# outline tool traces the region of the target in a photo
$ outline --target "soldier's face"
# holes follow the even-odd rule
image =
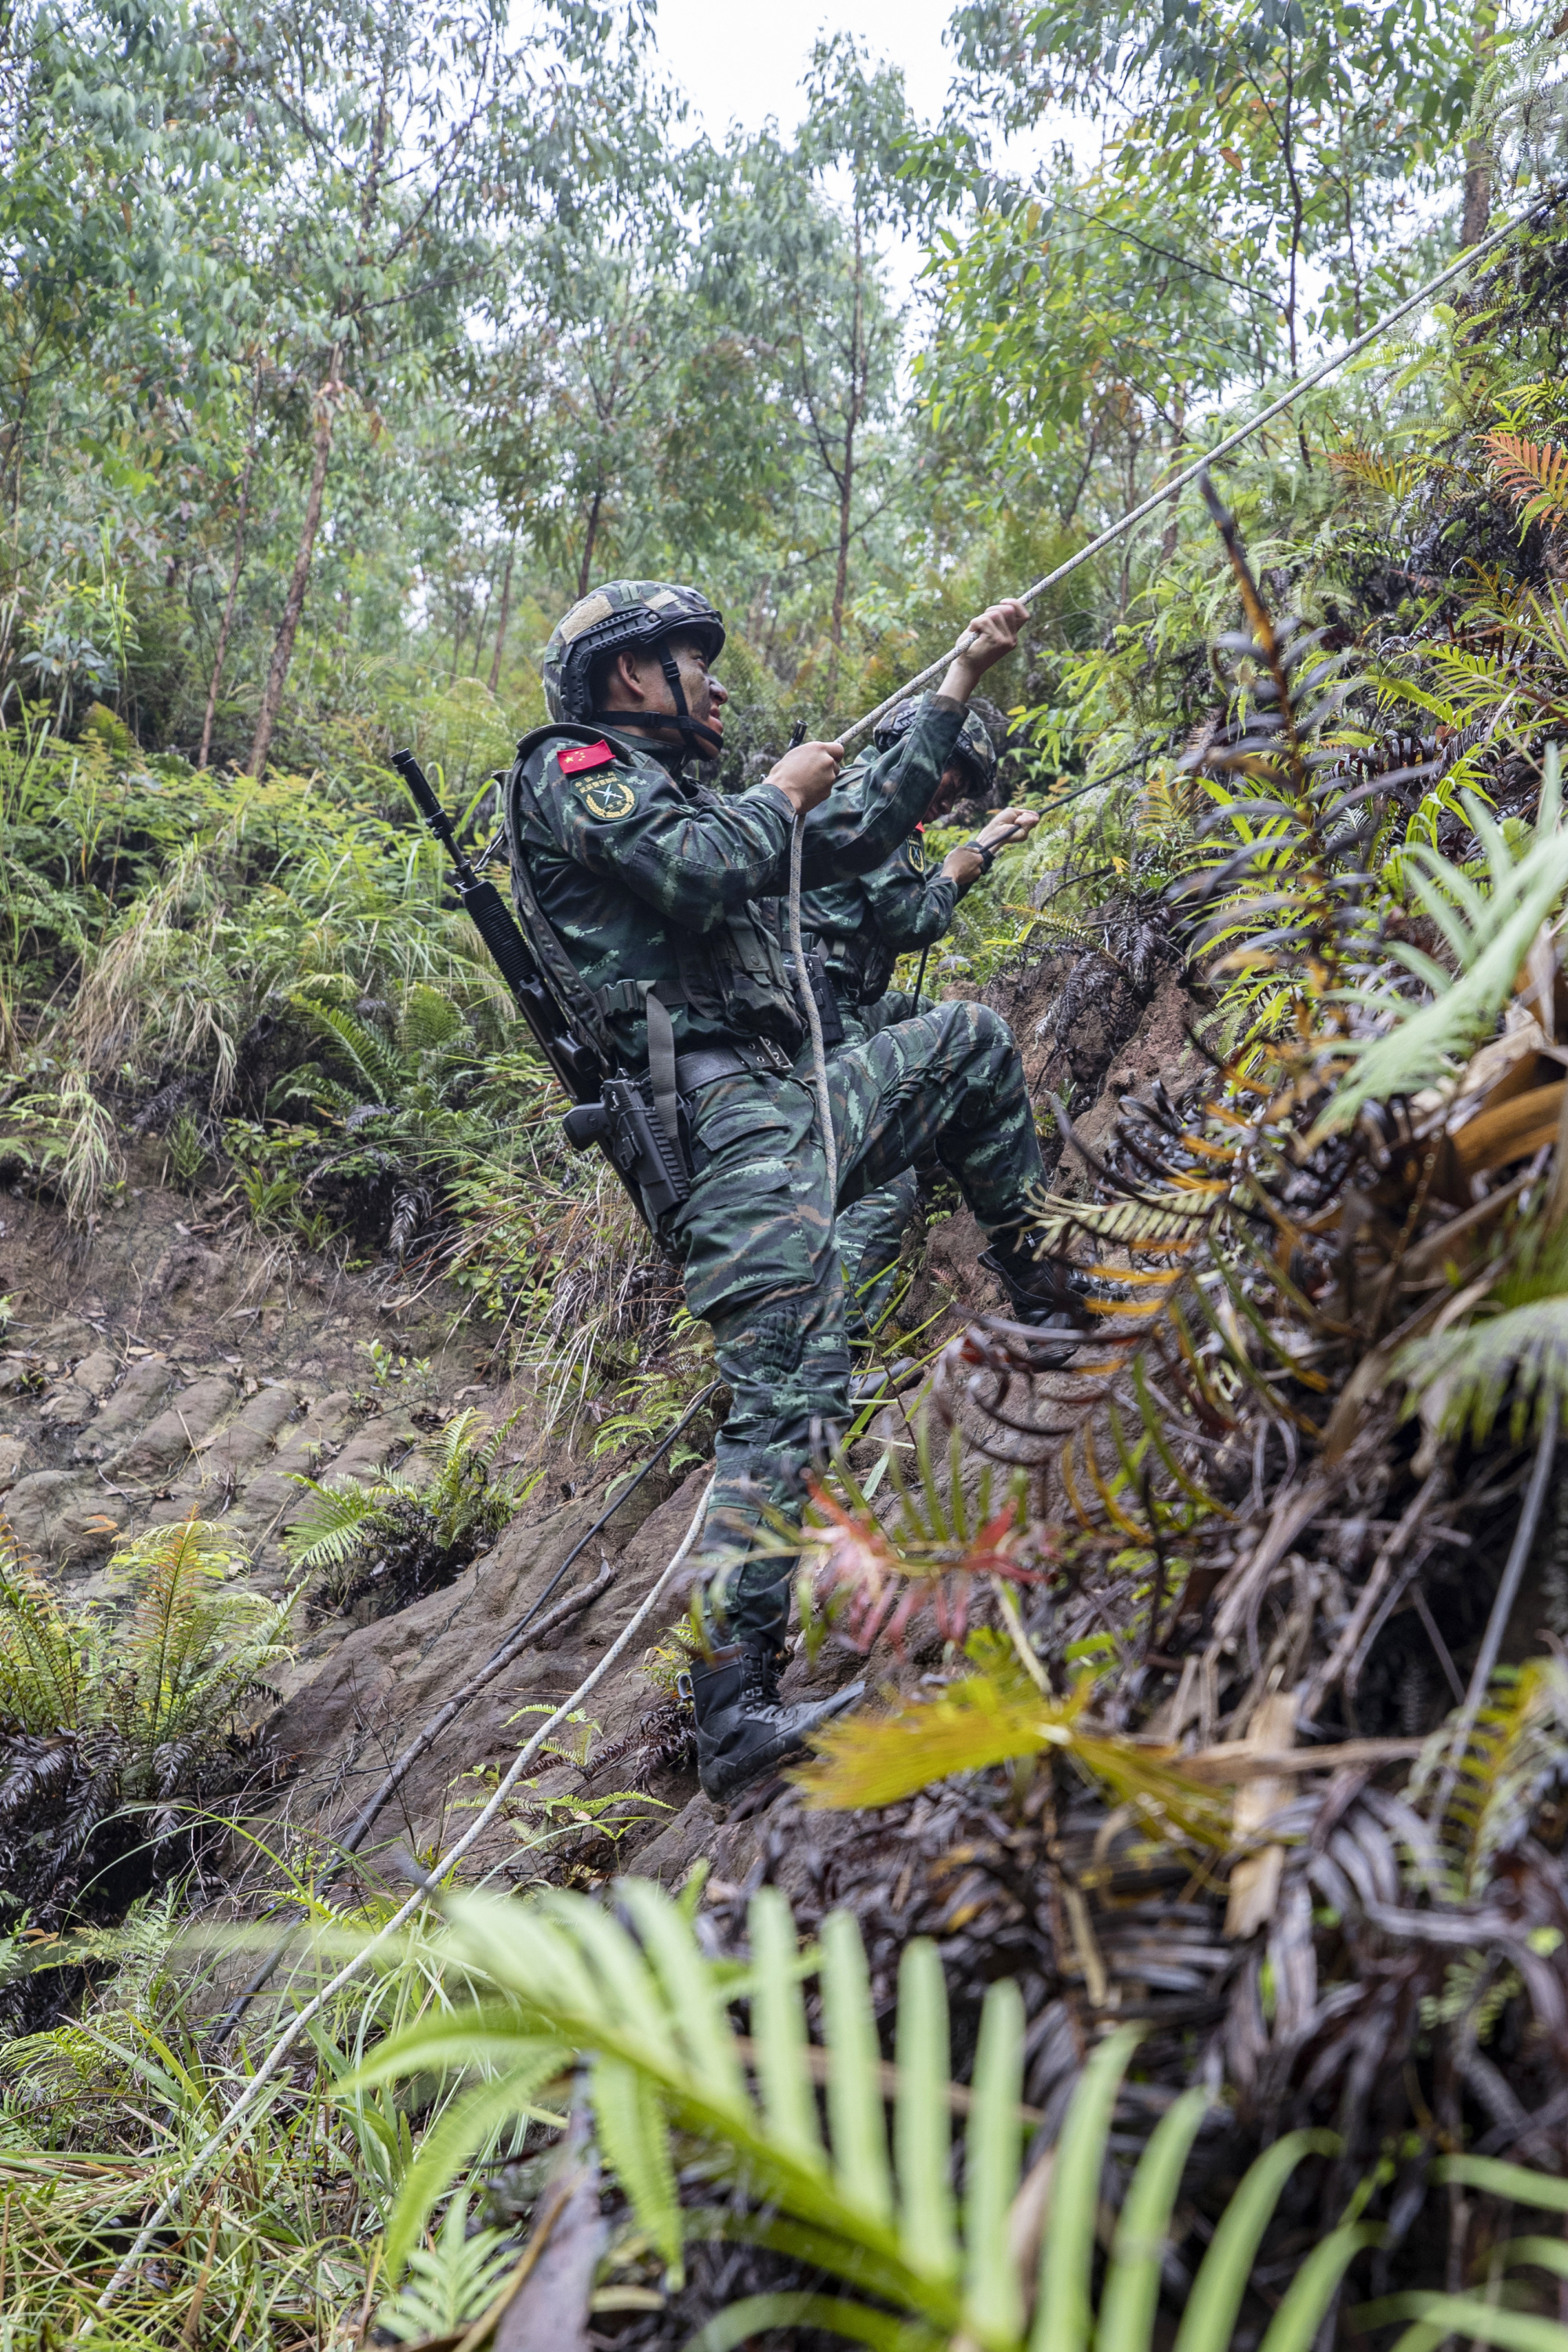
[[[951,763],[943,770],[937,791],[927,808],[925,822],[931,823],[939,821],[969,789],[969,781],[965,771],[955,763]]]
[[[722,709],[729,696],[720,681],[710,674],[702,645],[695,638],[673,637],[668,641],[668,651],[676,663],[689,714],[721,737],[723,729]],[[620,656],[616,682],[612,681],[608,700],[610,707],[639,709],[651,719],[663,711],[674,714],[677,707],[658,655],[639,653]],[[705,760],[719,756],[704,748],[698,755]]]
[[[727,691],[709,669],[704,651],[696,639],[672,639],[668,647],[676,662],[689,714],[722,737],[723,726],[722,709],[728,698]],[[661,667],[658,673],[663,692],[660,707],[673,710],[674,703]],[[718,755],[704,752],[704,757]]]

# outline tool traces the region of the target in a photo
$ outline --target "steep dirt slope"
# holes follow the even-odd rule
[[[57,1209],[16,1192],[0,1196],[0,1286],[11,1300],[11,1322],[0,1339],[0,1504],[22,1549],[78,1585],[89,1580],[117,1537],[190,1512],[225,1519],[253,1555],[260,1584],[276,1587],[283,1564],[278,1538],[304,1501],[290,1472],[362,1476],[412,1454],[458,1404],[490,1397],[486,1341],[473,1342],[458,1300],[434,1291],[423,1297],[305,1265],[226,1232],[180,1196],[152,1184],[131,1187],[85,1241],[68,1233]],[[388,1368],[378,1372],[371,1348],[383,1349]]]
[[[987,984],[983,997],[1007,1019],[1018,1042],[1036,1112],[1047,1178],[1058,1191],[1076,1192],[1083,1180],[1081,1162],[1064,1144],[1049,1099],[1053,1095],[1065,1106],[1078,1133],[1092,1150],[1106,1139],[1122,1095],[1144,1091],[1158,1077],[1174,1097],[1196,1076],[1203,1065],[1184,1034],[1195,1013],[1172,952],[1152,928],[1128,924],[1133,945],[1124,960],[1089,948],[1049,955]],[[1001,1307],[1000,1293],[973,1263],[984,1243],[973,1216],[961,1208],[931,1224],[924,1272],[910,1296],[910,1320],[921,1320],[948,1305],[962,1314]]]
[[[414,1299],[364,1278],[293,1273],[277,1257],[209,1229],[180,1197],[150,1185],[131,1192],[83,1251],[69,1245],[57,1211],[11,1196],[0,1202],[14,1318],[0,1370],[0,1504],[23,1548],[79,1588],[94,1586],[115,1536],[193,1510],[221,1519],[251,1551],[256,1582],[278,1591],[285,1566],[278,1538],[303,1504],[291,1473],[365,1477],[385,1464],[408,1464],[462,1404],[504,1417],[512,1391],[486,1381],[489,1351],[449,1296]],[[336,1618],[306,1631],[271,1732],[289,1775],[268,1810],[296,1858],[324,1857],[396,1754],[514,1626],[598,1515],[604,1486],[563,1496],[559,1463],[489,1550],[447,1589],[369,1624]],[[566,1593],[611,1569],[614,1582],[544,1648],[526,1650],[453,1724],[386,1808],[359,1868],[376,1875],[395,1843],[426,1856],[458,1832],[488,1771],[509,1758],[536,1719],[518,1713],[560,1703],[613,1640],[679,1543],[708,1475],[704,1466],[673,1492],[660,1475],[626,1503],[569,1572]],[[1056,1092],[1092,1147],[1121,1096],[1160,1076],[1174,1093],[1197,1066],[1183,1034],[1192,1011],[1169,963],[1151,953],[1138,976],[1090,950],[1052,957],[986,990],[1018,1034],[1057,1184],[1077,1181],[1046,1099]],[[585,1831],[569,1857],[580,1870],[636,1864],[675,1878],[703,1855],[721,1883],[740,1882],[757,1867],[778,1785],[724,1826],[700,1796],[689,1756],[654,1769],[641,1822],[615,1848]],[[966,1212],[934,1221],[913,1312],[938,1316],[930,1340],[1000,1302],[974,1263],[981,1239]],[[678,1592],[592,1698],[596,1751],[626,1738],[658,1700],[638,1662],[689,1597]],[[830,1687],[856,1671],[897,1678],[909,1669],[879,1654],[865,1664],[830,1646],[809,1678],[804,1658],[791,1664],[785,1688]],[[623,1786],[627,1767],[599,1776],[549,1759],[535,1796]],[[536,1875],[543,1862],[503,1823],[475,1859]],[[404,1378],[377,1379],[369,1351],[374,1341],[419,1367]],[[849,1832],[814,1828],[810,1852]]]

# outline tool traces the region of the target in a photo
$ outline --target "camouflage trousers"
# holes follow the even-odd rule
[[[746,1641],[777,1641],[787,1620],[790,1559],[756,1543],[764,1508],[798,1509],[805,1472],[847,1416],[850,1370],[843,1275],[834,1243],[835,1208],[851,1207],[933,1152],[988,1233],[1023,1222],[1043,1171],[1021,1063],[1007,1024],[988,1006],[948,1002],[835,1053],[827,1069],[838,1164],[838,1202],[830,1200],[807,1054],[788,1077],[752,1073],[718,1080],[695,1096],[692,1192],[666,1229],[669,1244],[682,1261],[688,1309],[712,1328],[717,1360],[733,1399],[716,1446],[716,1474],[701,1538],[700,1564],[710,1572],[710,1613]]]
[[[846,1287],[846,1333],[852,1347],[868,1345],[896,1298],[902,1239],[918,1205],[917,1173],[910,1168],[838,1213],[836,1228],[836,1245]],[[889,991],[869,1004],[842,1011],[846,1047],[853,1046],[914,1013],[914,999],[905,992]]]
[[[851,1347],[869,1345],[892,1305],[899,1288],[900,1262],[904,1234],[918,1206],[919,1182],[911,1168],[842,1213],[837,1219],[835,1242],[846,1289],[846,1333]]]

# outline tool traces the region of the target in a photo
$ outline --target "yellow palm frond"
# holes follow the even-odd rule
[[[1349,447],[1329,453],[1331,467],[1342,476],[1393,499],[1403,499],[1417,485],[1426,468],[1416,459],[1391,459],[1356,444]]]

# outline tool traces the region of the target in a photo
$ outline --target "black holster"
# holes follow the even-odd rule
[[[563,1119],[563,1132],[572,1148],[581,1150],[602,1141],[619,1172],[641,1192],[656,1223],[689,1197],[690,1175],[679,1138],[668,1139],[661,1120],[644,1095],[639,1080],[620,1076],[604,1080],[601,1101],[574,1107]]]
[[[808,982],[818,1011],[824,1047],[829,1048],[844,1043],[845,1032],[841,1008],[822,950],[815,946],[805,949],[805,961]],[[792,954],[785,961],[793,981],[795,968]]]

